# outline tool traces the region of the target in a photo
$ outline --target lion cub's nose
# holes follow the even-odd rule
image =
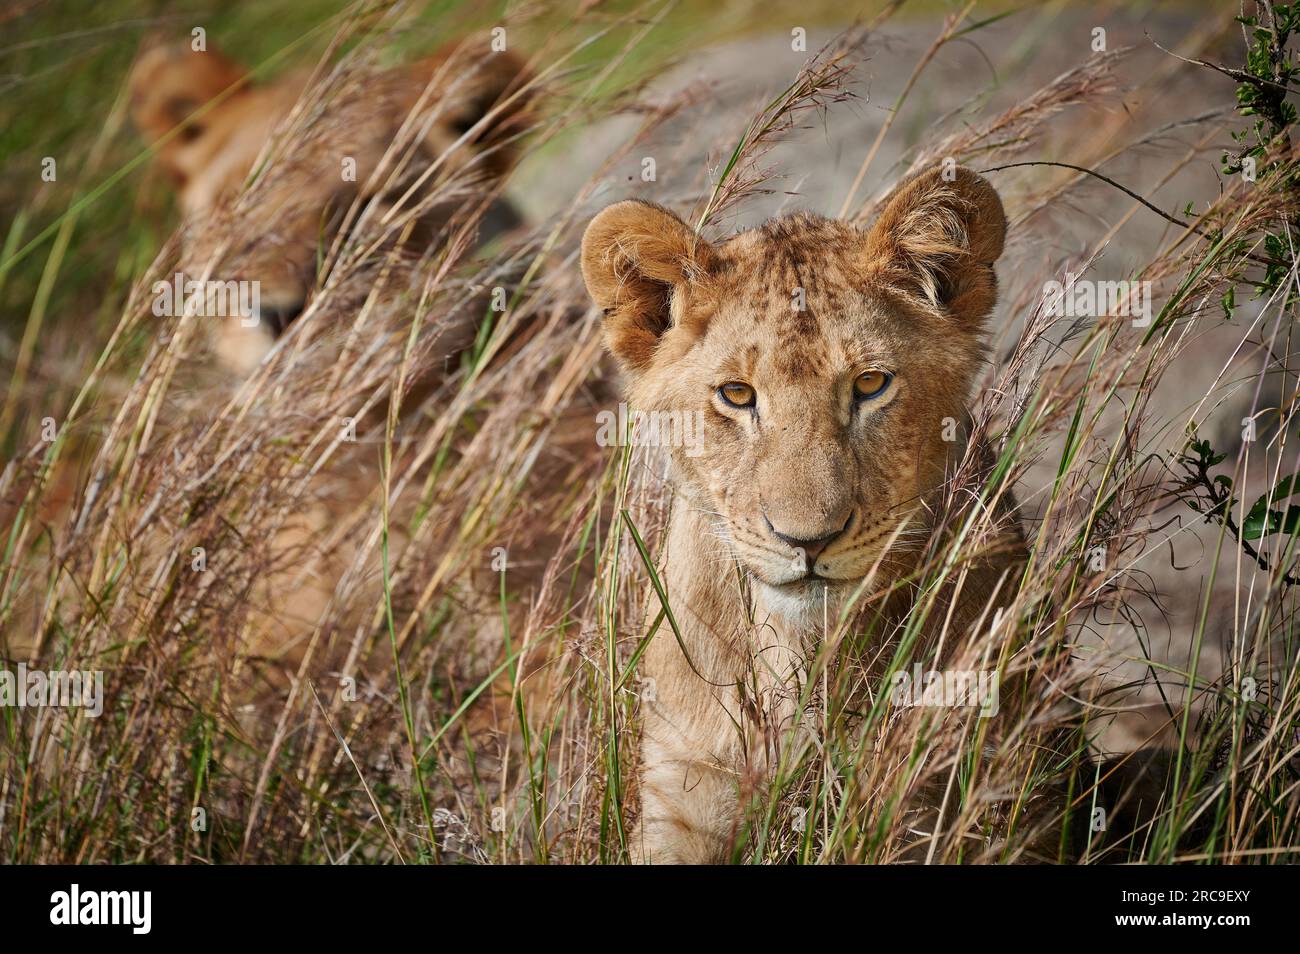
[[[764,519],[768,528],[776,537],[789,546],[804,552],[810,565],[817,558],[835,538],[842,534],[847,527],[851,518],[851,513],[837,529],[818,537],[801,537],[784,533],[776,528],[764,514]]]

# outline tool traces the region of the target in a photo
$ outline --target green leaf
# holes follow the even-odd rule
[[[1278,510],[1270,509],[1269,504],[1283,500],[1300,492],[1300,474],[1294,474],[1282,479],[1271,491],[1256,500],[1242,523],[1242,538],[1252,540],[1276,533],[1294,534],[1300,525],[1300,506],[1291,505],[1284,514]]]

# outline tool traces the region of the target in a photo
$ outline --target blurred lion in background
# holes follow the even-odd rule
[[[129,78],[131,117],[140,134],[155,148],[155,160],[174,185],[185,228],[182,271],[259,284],[259,314],[251,321],[221,321],[214,326],[213,347],[221,362],[239,375],[252,371],[305,306],[322,278],[321,258],[342,229],[355,226],[361,211],[389,217],[399,203],[415,215],[389,237],[418,251],[434,245],[458,206],[454,197],[434,196],[436,184],[454,174],[487,189],[498,183],[518,159],[518,138],[529,124],[530,76],[520,58],[506,51],[477,57],[452,44],[415,64],[367,73],[363,82],[342,82],[336,71],[316,84],[324,97],[311,98],[311,71],[298,71],[269,83],[256,83],[247,69],[215,49],[197,51],[184,43],[151,45],[138,57]],[[509,202],[494,202],[479,225],[480,239],[499,234],[520,222]],[[238,204],[238,214],[222,223],[218,213],[235,205],[251,176],[266,177],[253,202]],[[264,152],[280,128],[294,121],[274,162],[265,162]]]

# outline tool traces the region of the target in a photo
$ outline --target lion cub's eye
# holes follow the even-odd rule
[[[888,388],[892,381],[893,376],[887,372],[876,370],[869,370],[859,375],[854,382],[854,395],[856,399],[865,400],[879,396]]]
[[[719,387],[717,392],[726,403],[737,408],[746,408],[753,407],[756,402],[756,394],[753,388],[746,384],[738,382],[729,382]]]

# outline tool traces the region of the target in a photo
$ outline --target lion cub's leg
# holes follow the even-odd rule
[[[693,720],[684,725],[673,714],[658,707],[646,716],[642,743],[641,818],[632,848],[635,861],[659,864],[701,864],[725,862],[738,828],[738,776],[726,754],[730,727],[718,724],[705,725]]]
[[[638,860],[653,863],[719,863],[727,861],[743,832],[741,805],[750,796],[765,790],[783,745],[794,741],[802,670],[796,653],[772,641],[760,647],[748,676],[728,685],[720,679],[709,681],[688,666],[675,640],[652,645],[645,663],[653,692],[644,693],[641,786],[642,813],[635,854]],[[707,672],[723,671],[715,657]],[[739,684],[748,687],[742,704]],[[709,653],[699,645],[701,660]],[[779,658],[778,666],[766,664]]]

